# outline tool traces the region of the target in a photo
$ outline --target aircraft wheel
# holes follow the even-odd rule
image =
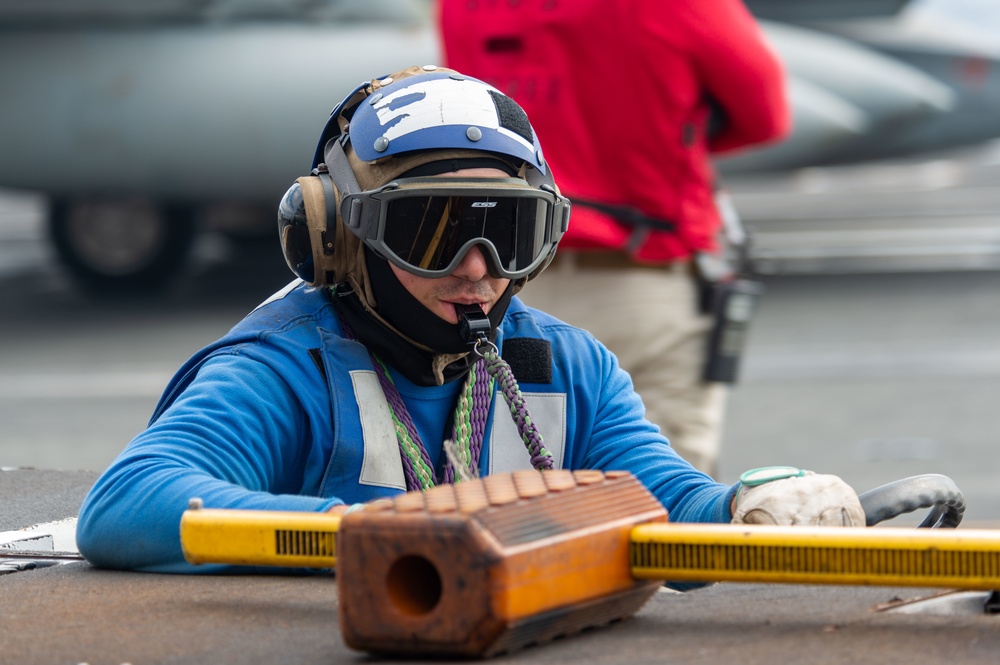
[[[86,202],[54,202],[49,219],[49,231],[58,256],[80,286],[97,295],[133,294],[162,288],[179,272],[190,252],[196,232],[196,223],[190,211],[179,208],[157,206],[153,202],[135,201],[90,201]]]

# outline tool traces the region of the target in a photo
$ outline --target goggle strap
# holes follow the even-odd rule
[[[341,214],[343,221],[349,228],[356,230],[361,227],[362,202],[354,198],[347,198],[352,194],[361,191],[361,187],[354,173],[340,140],[331,141],[326,153],[327,162],[326,167],[341,196]]]
[[[342,199],[350,195],[361,191],[361,187],[356,177],[340,140],[331,142],[326,151],[327,169],[337,186]]]

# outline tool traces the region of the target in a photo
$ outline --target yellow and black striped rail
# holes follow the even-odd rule
[[[628,567],[635,578],[703,582],[727,581],[748,582],[939,587],[988,590],[1000,588],[1000,531],[981,529],[844,528],[777,527],[667,523],[638,525],[631,530]],[[336,537],[341,517],[325,514],[203,509],[185,512],[181,529],[184,552],[189,562],[319,568],[336,566]]]
[[[340,516],[321,513],[209,509],[186,510],[181,522],[181,537],[184,554],[188,562],[196,564],[219,563],[226,564],[315,568],[328,568],[336,565],[336,537],[340,524]]]
[[[716,581],[938,587],[990,590],[1000,588],[1000,531],[976,530],[891,528],[833,528],[674,524],[637,525],[631,532],[630,567],[632,575],[640,579],[668,579],[674,581]]]

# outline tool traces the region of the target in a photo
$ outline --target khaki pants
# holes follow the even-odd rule
[[[525,303],[592,333],[608,347],[629,374],[646,407],[646,418],[659,426],[677,452],[699,470],[716,476],[727,387],[719,383],[705,383],[701,378],[713,317],[699,313],[697,284],[686,264],[680,263],[659,268],[594,265],[571,252],[559,252],[554,262],[537,278],[526,285],[519,296]]]

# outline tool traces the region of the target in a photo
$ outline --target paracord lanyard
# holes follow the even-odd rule
[[[464,478],[478,478],[479,464],[494,381],[498,382],[518,431],[530,455],[533,467],[539,470],[553,469],[554,463],[551,455],[544,447],[542,438],[529,414],[515,378],[508,364],[499,355],[497,347],[490,342],[478,342],[473,351],[479,358],[470,369],[460,392],[453,419],[452,435],[457,455],[447,455],[441,482],[448,484],[459,482]],[[438,484],[426,447],[422,441],[385,363],[368,348],[369,356],[388,404],[400,450],[407,490],[426,490]],[[347,338],[356,341],[353,330],[342,320],[341,325]],[[466,468],[456,471],[453,461],[460,462]]]

